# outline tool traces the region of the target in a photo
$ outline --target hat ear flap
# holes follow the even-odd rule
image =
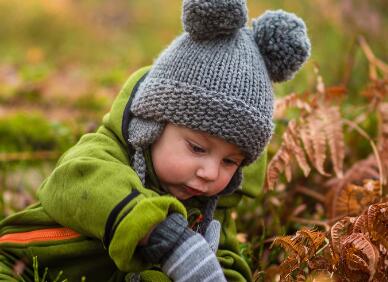
[[[280,10],[275,11],[268,11],[253,21],[253,35],[265,62],[270,77],[273,82],[280,82],[292,79],[294,75],[300,68],[310,55],[311,45],[307,33],[306,27],[302,19],[293,14]]]

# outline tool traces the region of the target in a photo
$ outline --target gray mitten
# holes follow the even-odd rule
[[[190,281],[194,282],[201,281],[226,281],[221,267],[214,253],[210,248],[209,245],[202,235],[196,233],[189,229],[187,229],[187,233],[183,236],[187,237],[183,243],[173,250],[167,259],[162,265],[162,270],[174,281],[184,282],[182,281]]]
[[[219,281],[226,282],[222,269],[214,253],[218,246],[219,230],[219,223],[215,222],[210,224],[205,235],[209,241],[205,240],[203,236],[187,227],[188,223],[182,215],[176,213],[169,215],[166,220],[157,226],[151,234],[147,246],[139,247],[139,251],[146,260],[153,263],[160,263],[163,271],[166,274],[174,281],[193,281]],[[210,244],[213,246],[211,249]]]
[[[208,243],[211,249],[214,253],[216,253],[219,245],[220,236],[221,226],[220,222],[217,220],[212,220],[207,228],[205,233],[204,236],[205,239]]]

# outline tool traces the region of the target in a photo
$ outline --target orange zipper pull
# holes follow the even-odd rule
[[[57,241],[77,238],[82,235],[69,228],[63,227],[61,228],[55,228],[43,229],[25,232],[22,232],[7,234],[0,236],[0,243],[18,243],[22,244],[38,242],[53,241]]]

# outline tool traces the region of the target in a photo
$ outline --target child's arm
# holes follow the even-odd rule
[[[133,255],[136,247],[141,239],[145,237],[151,231],[152,227],[163,221],[170,212],[178,212],[185,216],[186,211],[183,205],[175,198],[168,196],[160,196],[151,190],[144,188],[137,175],[128,164],[127,154],[123,147],[119,146],[113,135],[102,126],[97,133],[87,134],[61,158],[55,170],[41,186],[38,195],[43,207],[52,218],[62,225],[67,226],[81,233],[101,240],[108,238],[105,243],[110,255],[120,270],[125,271],[138,271],[145,268],[144,262]]]

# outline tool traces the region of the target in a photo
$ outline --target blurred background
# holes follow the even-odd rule
[[[182,32],[181,19],[181,0],[112,0],[108,1],[86,0],[16,0],[10,1],[0,0],[0,194],[0,219],[36,201],[34,193],[42,181],[51,171],[58,157],[84,133],[95,130],[128,76],[135,70],[143,66],[152,64],[154,58],[177,36]],[[276,95],[280,97],[294,92],[301,93],[312,90],[316,85],[316,75],[313,69],[318,68],[326,86],[346,87],[347,103],[351,106],[363,99],[358,94],[368,81],[368,61],[359,46],[358,39],[362,35],[377,57],[384,61],[388,61],[388,3],[384,0],[301,0],[297,1],[267,0],[248,0],[250,26],[251,19],[260,16],[266,9],[285,9],[302,17],[306,23],[312,44],[312,55],[310,60],[291,82],[275,86]]]

